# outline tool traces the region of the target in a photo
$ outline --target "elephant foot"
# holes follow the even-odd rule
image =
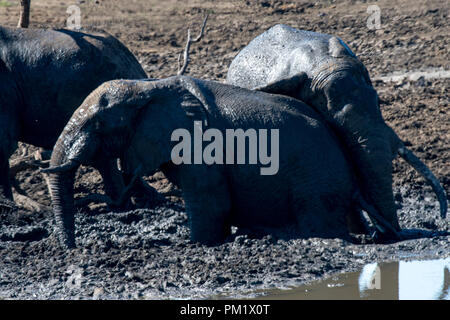
[[[351,233],[349,234],[350,238],[350,242],[354,244],[359,244],[363,245],[368,244],[375,244],[377,243],[376,239],[376,235],[375,233],[369,234],[357,234]]]
[[[374,230],[370,224],[369,219],[365,216],[361,210],[358,210],[354,209],[356,210],[351,210],[349,214],[346,216],[347,226],[348,230],[350,234],[360,235],[364,235],[369,234]]]
[[[140,177],[134,184],[132,192],[132,196],[131,200],[132,204],[136,207],[140,207],[151,208],[163,203],[166,201],[165,197],[162,195],[155,189],[151,186],[144,180]]]
[[[389,244],[404,240],[406,238],[402,236],[402,238],[398,238],[397,236],[393,236],[392,234],[383,233],[378,230],[373,230],[372,228],[372,232],[365,234],[357,234],[351,233],[349,234],[350,238],[350,241],[355,244]]]
[[[221,228],[214,227],[208,230],[201,228],[199,231],[197,227],[192,228],[192,223],[191,226],[191,236],[190,238],[193,243],[199,243],[206,246],[216,246],[221,244],[225,242],[227,238],[231,235],[231,226],[224,226]]]

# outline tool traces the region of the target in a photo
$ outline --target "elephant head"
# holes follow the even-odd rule
[[[312,73],[312,77],[303,72],[273,82],[256,88],[258,90],[272,93],[283,94],[295,97],[306,102],[318,111],[333,128],[347,149],[359,179],[361,188],[365,198],[372,203],[382,217],[388,221],[396,230],[400,230],[392,188],[392,161],[398,154],[417,170],[432,187],[438,198],[440,205],[441,218],[445,218],[447,210],[447,198],[444,190],[429,168],[414,155],[392,129],[383,120],[379,104],[378,96],[371,83],[367,70],[355,56],[350,56],[344,46],[338,41],[329,41],[333,43],[332,58],[326,62]]]
[[[378,211],[396,230],[400,229],[398,222],[392,187],[392,162],[398,150],[403,144],[395,133],[383,120],[379,107],[377,94],[370,84],[357,77],[349,76],[347,71],[344,70],[333,74],[321,89],[326,97],[326,116],[333,127],[337,130],[345,145],[348,149],[360,179],[364,196],[375,206]]]
[[[151,80],[132,81],[128,80],[119,80],[106,82],[89,95],[80,107],[76,110],[58,139],[53,151],[49,168],[41,170],[49,175],[49,187],[56,221],[63,246],[75,247],[74,226],[74,179],[76,171],[80,165],[93,165],[105,159],[120,158],[123,172],[138,175],[152,172],[170,160],[170,145],[163,142],[170,141],[171,132],[188,122],[190,117],[206,120],[203,105],[196,96],[195,85],[190,85],[188,79],[180,77],[157,81]],[[169,86],[173,93],[177,95],[166,94]],[[150,117],[153,121],[141,121]],[[145,152],[145,150],[150,148],[152,152]],[[150,155],[144,158],[142,154]]]
[[[422,174],[432,186],[440,203],[442,217],[446,216],[447,202],[445,192],[429,169],[405,147],[403,142],[384,121],[381,113],[377,94],[371,83],[368,71],[343,40],[331,35],[296,29],[279,23],[259,35],[240,51],[230,65],[227,76],[227,83],[250,89],[291,96],[305,102],[317,111],[337,134],[351,161],[359,178],[359,185],[365,199],[373,205],[384,219],[388,221],[395,229],[399,229],[392,187],[392,160],[396,155],[400,155]]]

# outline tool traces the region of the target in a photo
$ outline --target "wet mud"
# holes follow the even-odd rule
[[[400,224],[410,234],[410,239],[401,242],[382,244],[348,242],[340,239],[289,239],[279,235],[257,235],[238,229],[223,245],[208,247],[190,242],[186,216],[179,191],[159,173],[146,179],[165,197],[148,207],[138,204],[135,209],[127,212],[112,212],[103,204],[92,204],[79,208],[76,218],[78,249],[68,251],[60,247],[53,234],[54,218],[50,211],[35,212],[23,209],[0,212],[0,299],[142,299],[254,297],[256,292],[293,287],[346,272],[359,272],[366,264],[403,260],[443,259],[450,256],[450,219],[440,220],[438,203],[431,189],[405,161],[394,160],[394,186]],[[198,29],[206,12],[210,14],[204,40],[192,46],[191,61],[186,73],[196,77],[224,81],[229,63],[250,40],[277,22],[308,30],[335,34],[344,39],[367,67],[380,97],[383,116],[410,148],[431,168],[449,194],[450,190],[450,143],[449,78],[436,76],[405,77],[391,81],[387,76],[449,69],[448,17],[450,9],[443,1],[380,1],[376,3],[381,9],[381,30],[367,29],[367,4],[363,1],[322,1],[315,4],[305,1],[156,1],[136,1],[128,3],[116,0],[104,1],[78,1],[82,14],[81,24],[104,29],[120,39],[137,57],[150,77],[161,78],[177,74],[177,56],[183,49],[188,26]],[[31,27],[63,28],[67,18],[66,10],[72,1],[34,0],[32,6]],[[43,176],[35,170],[20,172],[17,178],[21,188],[42,205],[50,205],[50,200]],[[77,174],[76,191],[78,197],[103,190],[100,176],[94,169],[82,167]],[[18,6],[0,6],[0,25],[15,26],[18,18]],[[12,158],[31,154],[37,149],[23,144]]]

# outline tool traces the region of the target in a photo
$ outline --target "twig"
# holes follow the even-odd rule
[[[206,15],[203,21],[203,22],[200,33],[199,34],[195,39],[191,39],[191,36],[190,29],[188,29],[188,35],[186,44],[183,56],[184,62],[181,68],[180,67],[181,53],[179,54],[178,59],[178,70],[179,68],[177,75],[183,75],[186,70],[187,67],[189,62],[189,51],[191,44],[200,41],[204,33],[204,31],[208,17],[208,15]]]
[[[13,160],[10,165],[10,176],[12,179],[20,172],[29,169],[33,169],[44,168],[48,167],[50,161],[48,160],[36,160],[31,156],[27,156],[29,157],[24,157]]]
[[[42,212],[51,211],[51,207],[43,205],[23,194],[17,193],[14,197],[16,202],[19,206],[34,212]]]
[[[28,28],[30,19],[29,20],[30,14],[30,1],[32,0],[20,0],[21,9],[20,10],[20,16],[18,24],[18,28]]]

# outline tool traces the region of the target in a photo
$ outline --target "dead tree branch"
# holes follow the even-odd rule
[[[20,207],[22,207],[29,210],[33,212],[50,212],[52,209],[48,206],[43,205],[23,194],[18,193],[14,196],[16,204]]]
[[[31,0],[20,0],[21,9],[20,10],[20,16],[18,24],[18,28],[28,28],[29,24],[30,12],[30,4]]]
[[[208,15],[206,15],[203,21],[203,22],[200,33],[199,34],[196,38],[192,39],[191,40],[191,36],[190,29],[188,29],[188,35],[186,44],[183,55],[184,62],[182,66],[180,68],[181,52],[178,58],[178,65],[179,69],[177,75],[183,75],[186,70],[187,67],[189,62],[189,52],[191,44],[194,43],[199,42],[203,36],[204,32],[204,31],[208,17]]]
[[[10,175],[11,179],[15,179],[15,176],[20,172],[29,169],[35,169],[44,168],[48,167],[50,161],[48,160],[42,160],[44,161],[34,159],[31,155],[27,157],[22,157],[11,161],[10,168]]]
[[[49,160],[42,160],[43,156],[40,152],[33,155],[25,156],[12,160],[10,164],[10,179],[12,187],[15,189],[16,193],[14,196],[16,202],[18,206],[36,212],[51,211],[51,208],[47,206],[41,204],[27,196],[26,192],[20,187],[18,182],[15,176],[20,172],[29,169],[35,170],[39,168],[43,168],[48,167]]]

